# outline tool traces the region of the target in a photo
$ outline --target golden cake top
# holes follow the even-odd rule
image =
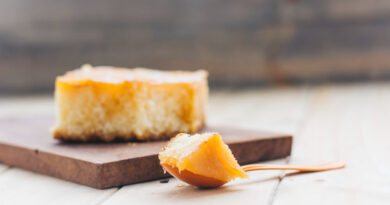
[[[73,82],[78,81],[89,80],[98,82],[111,83],[117,84],[118,83],[134,81],[153,83],[157,84],[162,83],[180,83],[184,82],[187,83],[201,81],[206,80],[208,74],[207,71],[202,70],[194,71],[162,71],[144,68],[134,68],[132,69],[103,66],[92,67],[91,65],[84,65],[79,69],[67,72],[66,74],[57,78],[57,80],[67,82]]]

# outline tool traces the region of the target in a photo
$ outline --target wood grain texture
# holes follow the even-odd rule
[[[362,133],[364,141],[367,147],[372,153],[371,158],[377,169],[377,174],[386,182],[390,182],[390,177],[387,173],[390,168],[390,161],[385,159],[390,155],[390,139],[387,137],[390,132],[388,128],[387,123],[390,117],[390,90],[388,85],[384,84],[379,84],[375,89],[370,97],[364,100],[373,102],[373,106],[366,106],[364,112],[365,116],[362,123],[366,124],[368,126],[362,129]],[[384,112],[379,112],[374,109],[381,108]]]
[[[210,70],[210,85],[223,85],[240,86],[307,81],[381,79],[390,77],[390,61],[386,58],[390,53],[390,3],[386,0],[374,0],[370,1],[358,0],[307,0],[293,1],[251,0],[239,1],[206,0],[192,1],[162,0],[158,2],[137,0],[130,1],[120,0],[105,1],[101,0],[68,1],[62,0],[57,1],[43,0],[30,1],[26,0],[0,0],[0,92],[5,93],[13,92],[52,91],[55,77],[86,63],[131,67],[142,66],[160,69],[182,69],[186,70],[203,69]]]
[[[160,165],[157,155],[167,141],[130,143],[126,142],[122,143],[65,143],[52,139],[49,130],[55,119],[51,117],[36,118],[4,119],[0,121],[0,161],[4,163],[74,182],[101,189],[147,181],[167,177]],[[286,157],[291,153],[292,137],[288,135],[278,134],[227,127],[208,126],[201,132],[218,132],[229,146],[239,163],[244,164]]]
[[[98,204],[117,191],[117,188],[102,190],[95,189],[46,176],[15,168],[14,168],[0,175],[0,189],[1,193],[0,200],[0,204],[14,205],[21,204],[77,204],[81,205],[86,204]]]
[[[0,192],[2,193],[0,199],[0,204],[54,204],[98,204],[106,199],[114,193],[118,189],[99,190],[71,183],[61,180],[12,167],[0,163]],[[52,113],[53,109],[49,109],[54,106],[51,98],[49,98],[42,96],[32,96],[28,97],[0,98],[0,118],[8,118],[18,116],[39,116],[42,114]]]
[[[187,205],[194,204],[233,204],[237,203],[248,204],[267,204],[271,199],[275,188],[276,188],[280,171],[275,170],[271,171],[264,171],[248,172],[250,179],[242,180],[237,180],[230,182],[219,189],[209,190],[201,190],[183,183],[175,179],[171,179],[168,183],[160,183],[156,181],[128,186],[124,187],[103,203],[104,205],[119,204],[123,204],[127,202],[131,202],[137,204],[155,204],[157,203],[162,205],[169,204],[183,204]],[[285,160],[278,160],[276,161],[272,161],[269,163],[285,163]]]
[[[299,129],[301,123],[304,118],[311,94],[307,88],[293,88],[288,88],[232,91],[226,90],[212,93],[209,108],[209,121],[217,124],[221,123],[254,129],[262,129],[292,133],[296,133]],[[146,183],[123,187],[111,197],[102,204],[120,204],[127,203],[131,200],[137,203],[148,204],[170,204],[174,203],[187,204],[199,204],[203,203],[218,204],[238,204],[236,202],[250,204],[271,204],[277,189],[282,172],[277,170],[249,172],[250,180],[238,180],[231,183],[222,189],[214,190],[199,190],[195,189],[175,180],[169,181],[168,185],[157,182]],[[274,161],[270,163],[286,163],[287,159]],[[149,197],[145,198],[142,193],[146,193]]]
[[[306,164],[324,162],[344,158],[347,162],[346,168],[327,172],[287,176],[283,178],[275,196],[274,204],[284,204],[293,202],[299,204],[387,204],[390,199],[390,176],[383,172],[383,166],[389,166],[388,160],[384,160],[382,156],[389,156],[388,142],[386,121],[390,119],[384,111],[387,106],[377,92],[378,86],[368,85],[364,86],[326,86],[315,89],[316,93],[303,129],[297,135],[294,145],[294,150],[289,163],[294,164]]]
[[[293,175],[289,172],[269,171],[251,172],[251,180],[238,180],[221,190],[195,190],[172,179],[166,184],[155,181],[123,187],[97,204],[127,204],[133,201],[146,204],[167,203],[177,201],[188,204],[200,202],[219,204],[236,204],[241,201],[247,204],[388,204],[390,187],[389,162],[389,133],[387,123],[390,119],[390,83],[375,84],[328,85],[306,88],[285,88],[252,90],[212,92],[210,100],[208,120],[213,123],[223,123],[257,129],[278,130],[294,134],[294,145],[292,155],[288,163],[293,164],[314,164],[339,159],[347,159],[347,165],[345,169],[331,171],[327,172]],[[34,188],[24,189],[19,189],[19,185],[12,189],[3,189],[0,199],[7,199],[8,204],[22,201],[21,197],[7,197],[23,195],[26,201],[33,204],[56,199],[58,195],[45,194],[57,189],[66,190],[67,195],[62,195],[61,200],[71,203],[83,198],[79,195],[78,190],[81,186],[33,173],[20,170],[18,172],[32,174],[27,177],[27,182],[18,176],[14,177],[4,174],[18,169],[12,168],[0,174],[0,180],[8,181],[9,185],[20,184]],[[30,98],[23,98],[18,100],[7,100],[11,104],[0,104],[6,106],[13,104],[13,112],[20,116],[23,110],[29,110],[36,106],[30,106]],[[44,177],[46,182],[41,185],[32,179]],[[89,194],[99,199],[99,192],[90,189]],[[274,163],[286,163],[285,159]],[[12,115],[11,111],[7,113],[8,117]],[[0,115],[5,109],[0,108]],[[67,189],[71,185],[76,187]]]
[[[222,124],[233,125],[243,127],[250,129],[263,129],[276,132],[278,130],[285,133],[295,133],[297,128],[301,121],[307,106],[308,93],[306,88],[284,88],[282,89],[264,89],[260,90],[234,91],[225,90],[211,93],[208,109],[208,122],[212,124]],[[27,96],[27,97],[0,98],[0,117],[41,116],[40,113],[49,114],[53,114],[53,110],[54,104],[50,97]],[[34,204],[41,204],[42,201],[56,200],[59,195],[53,195],[43,194],[48,190],[67,189],[66,195],[61,198],[64,202],[75,203],[79,203],[78,189],[68,189],[67,187],[75,185],[72,183],[58,183],[60,180],[50,177],[43,177],[47,181],[52,183],[45,183],[44,186],[36,186],[32,183],[26,182],[29,187],[37,189],[36,191],[32,191],[25,189],[18,191],[14,189],[3,192],[9,195],[23,195],[25,200],[30,199],[27,203]],[[243,188],[238,187],[239,191],[238,196],[245,196],[246,199],[256,199],[255,204],[268,204],[274,194],[279,181],[278,178],[281,171],[268,171],[257,174],[258,172],[249,173],[254,180],[251,186],[247,186],[249,182],[245,182],[247,185]],[[212,195],[213,192],[199,192],[200,195],[212,197],[214,201],[222,200],[229,195],[230,191],[215,195]],[[116,200],[122,198],[126,200],[118,201],[118,203],[129,203],[126,192],[122,192],[125,193],[116,195]],[[13,204],[20,202],[21,198],[14,198],[10,197],[7,204]],[[145,189],[153,190],[155,187],[155,183],[150,182]],[[9,182],[16,181],[13,183],[24,183],[19,181],[19,177],[13,177]],[[170,192],[180,191],[180,187],[172,186]],[[99,199],[101,192],[93,192],[89,193]],[[41,175],[34,173],[30,173],[30,178],[42,177]],[[191,189],[186,189],[184,198],[191,194]],[[0,172],[0,178],[10,178],[10,175],[3,176]],[[250,187],[250,194],[245,195],[247,187]],[[236,200],[230,200],[225,203],[228,204],[235,203]],[[112,203],[108,200],[112,197],[108,197],[102,200]],[[287,163],[284,159],[276,163]],[[240,104],[230,102],[239,100]],[[170,180],[179,186],[183,185]],[[155,201],[148,200],[153,205]],[[197,199],[191,199],[196,203]],[[176,196],[181,197],[178,193]],[[101,204],[99,203],[90,203],[93,204]],[[41,196],[36,198],[37,195]]]

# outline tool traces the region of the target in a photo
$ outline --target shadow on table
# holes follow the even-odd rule
[[[258,184],[274,180],[278,180],[280,181],[285,177],[290,177],[303,174],[312,173],[310,172],[303,172],[299,171],[297,172],[293,172],[280,175],[254,180],[246,180],[240,183],[232,184],[226,184],[226,185],[216,189],[200,189],[193,186],[185,185],[179,189],[170,190],[167,194],[171,197],[181,199],[187,199],[203,197],[219,195],[230,193],[237,192],[245,191],[245,189],[241,187],[243,185]]]

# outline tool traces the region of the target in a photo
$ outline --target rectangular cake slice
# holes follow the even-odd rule
[[[188,71],[160,71],[142,68],[131,69],[107,67],[93,67],[86,65],[80,69],[69,72],[62,76],[57,77],[55,88],[55,97],[57,109],[57,121],[53,133],[54,138],[75,141],[94,141],[132,140],[143,141],[169,139],[179,132],[196,133],[205,123],[205,111],[208,95],[207,72],[202,70],[192,72]]]

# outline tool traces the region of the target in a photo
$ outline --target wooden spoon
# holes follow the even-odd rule
[[[311,172],[324,171],[342,168],[346,165],[344,160],[339,160],[341,161],[336,161],[324,164],[316,165],[308,165],[304,166],[292,165],[263,164],[255,164],[242,166],[242,169],[247,172],[247,171],[264,170],[296,170],[306,172]],[[199,175],[191,172],[187,170],[183,170],[179,171],[179,169],[171,166],[167,164],[161,164],[164,169],[177,178],[189,184],[202,188],[215,188],[223,185],[229,181],[223,181],[205,176]]]

